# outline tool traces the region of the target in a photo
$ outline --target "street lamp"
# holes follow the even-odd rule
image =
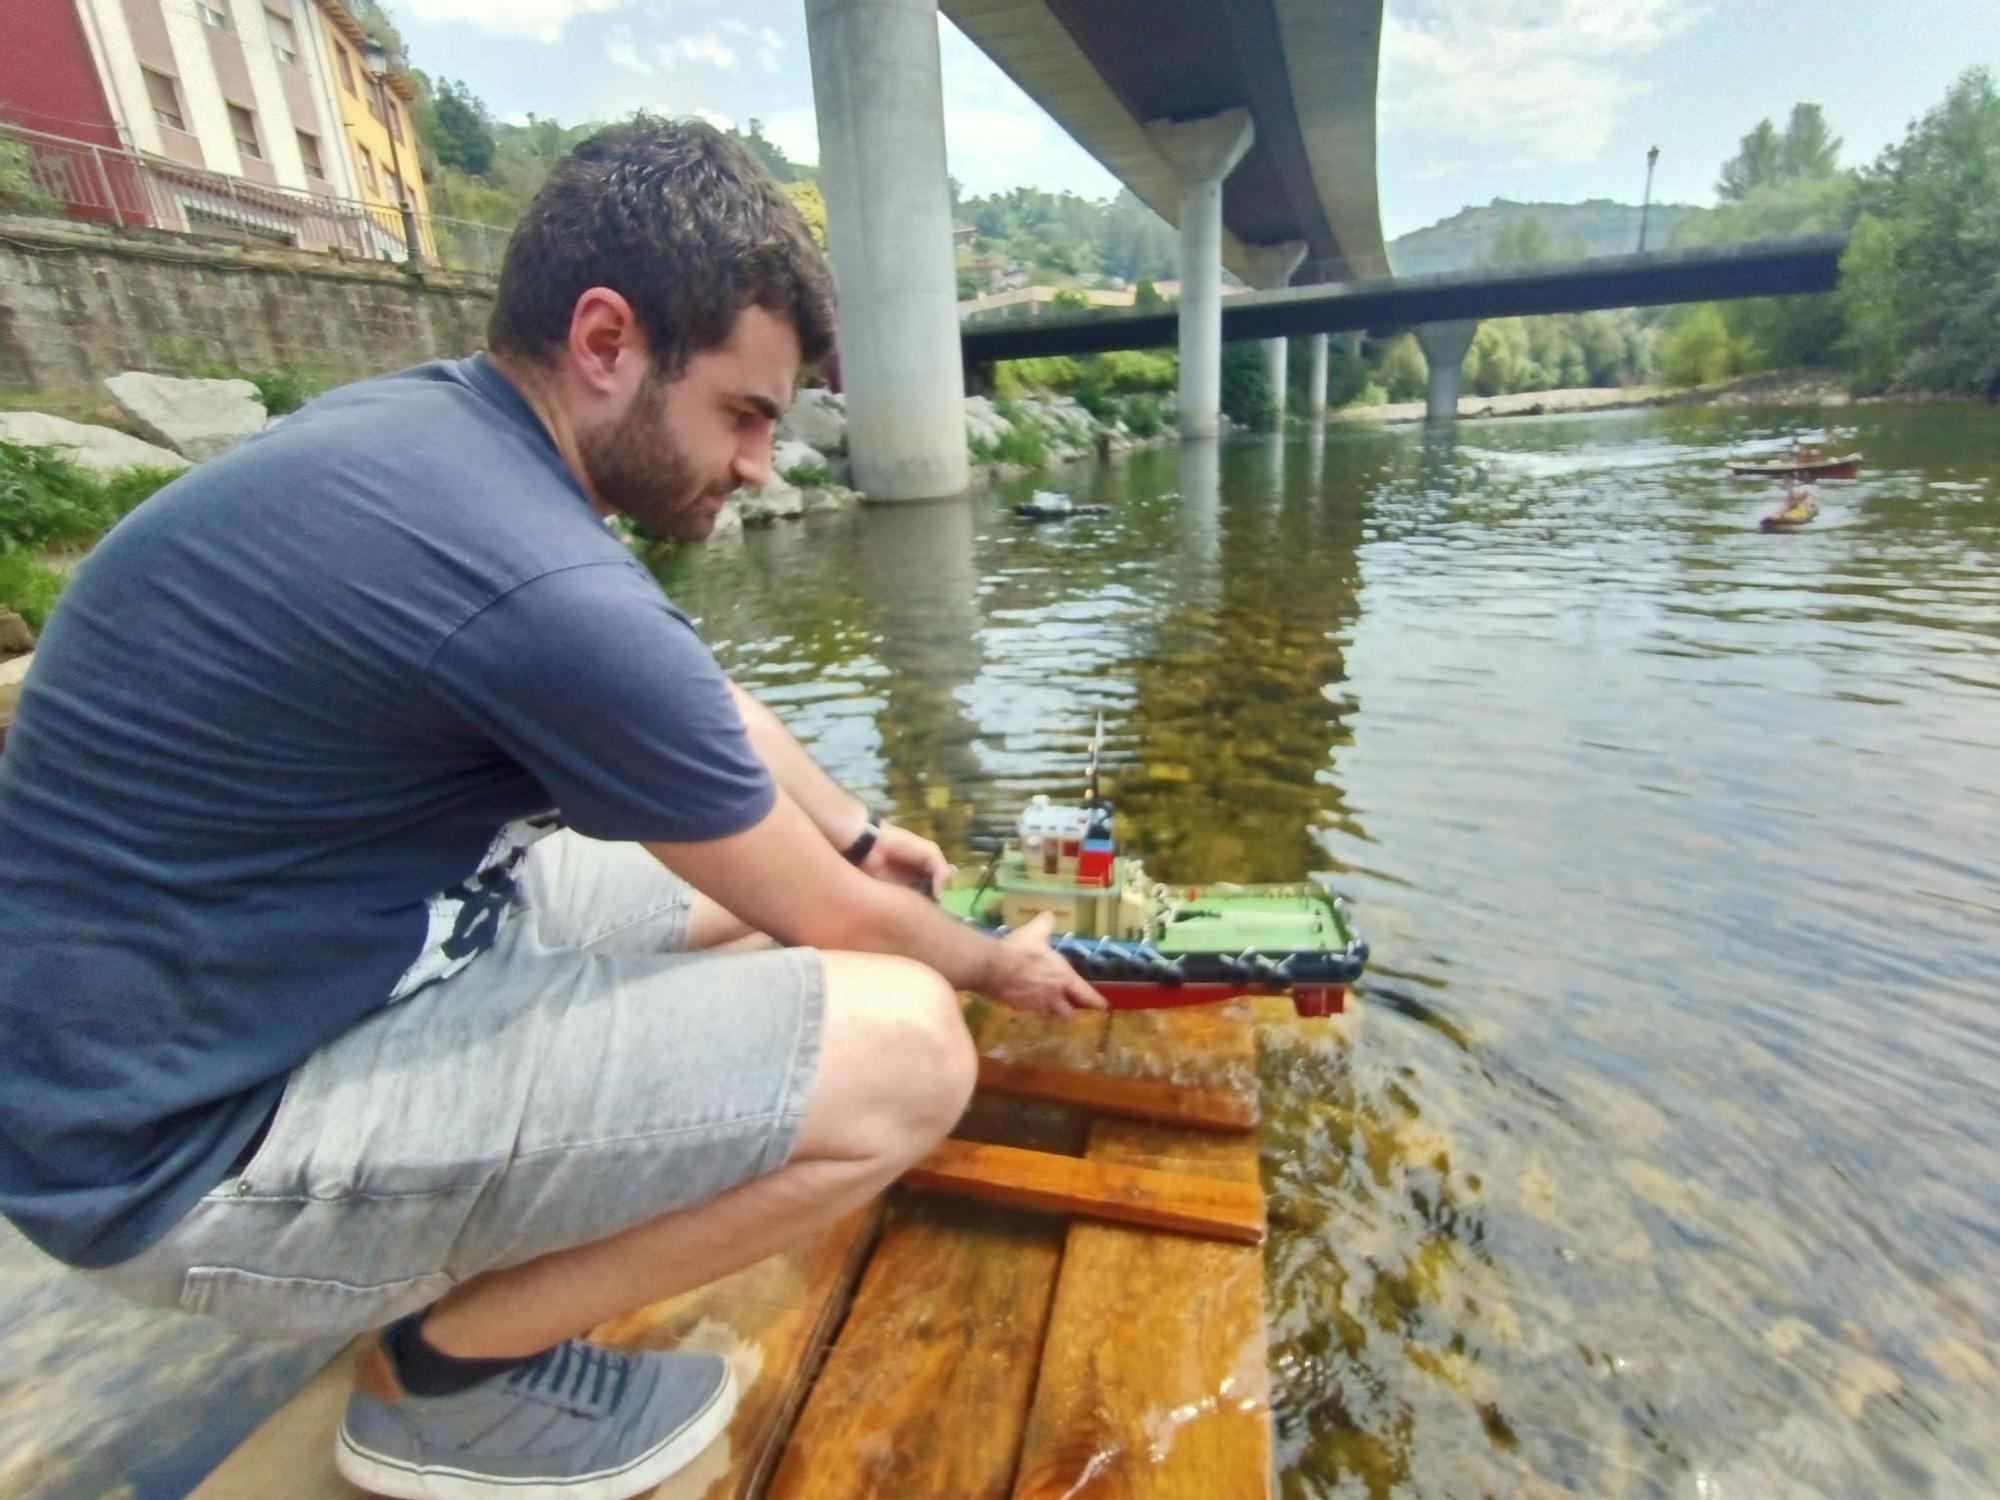
[[[1646,246],[1647,224],[1650,207],[1650,197],[1655,165],[1660,154],[1658,146],[1652,146],[1647,153],[1647,173],[1639,236],[1638,251],[1643,254]]]
[[[397,131],[390,111],[394,108],[388,98],[386,83],[388,60],[386,49],[379,39],[369,35],[361,48],[366,67],[374,82],[380,114],[389,136],[392,173],[396,179],[408,264],[422,264],[414,212],[411,205],[396,145]]]

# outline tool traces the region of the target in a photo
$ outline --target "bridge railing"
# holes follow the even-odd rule
[[[412,258],[403,212],[397,207],[255,183],[162,157],[28,129],[0,121],[0,211],[63,216],[85,221],[336,254],[352,258],[407,262]],[[450,269],[496,276],[510,231],[500,227],[412,210],[418,261]]]

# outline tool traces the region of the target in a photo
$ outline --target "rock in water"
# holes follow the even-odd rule
[[[119,405],[143,431],[197,463],[225,452],[267,425],[268,415],[258,399],[255,385],[246,380],[178,378],[142,372],[124,372],[103,381]]]
[[[843,397],[823,388],[808,388],[798,392],[790,406],[777,425],[775,435],[778,439],[802,442],[825,456],[845,452],[847,425]]]

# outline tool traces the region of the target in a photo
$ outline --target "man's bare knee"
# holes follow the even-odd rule
[[[902,1155],[914,1159],[951,1129],[962,1114],[976,1080],[977,1056],[960,1014],[956,992],[934,970],[908,959],[872,954],[828,953],[825,958],[826,1002],[820,1061],[797,1147],[801,1154],[845,1157]]]

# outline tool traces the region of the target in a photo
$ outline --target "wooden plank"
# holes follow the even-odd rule
[[[1095,1070],[1018,1062],[982,1056],[979,1067],[978,1089],[1010,1097],[1074,1106],[1090,1112],[1188,1128],[1238,1132],[1254,1130],[1258,1118],[1255,1093],[1197,1088],[1170,1081],[1114,1077]]]
[[[656,1500],[747,1500],[758,1492],[833,1327],[837,1324],[874,1230],[873,1206],[794,1247],[705,1287],[648,1307],[591,1331],[593,1339],[623,1347],[684,1347],[722,1353],[731,1360],[739,1383],[739,1404],[728,1432],[685,1469],[652,1492]],[[332,1464],[333,1436],[345,1406],[357,1341],[261,1426],[192,1492],[194,1500],[354,1500],[357,1492],[340,1477]]]
[[[725,1435],[686,1468],[651,1491],[652,1500],[751,1500],[760,1493],[840,1318],[873,1238],[880,1209],[879,1201],[805,1242],[713,1284],[641,1310],[591,1331],[594,1340],[623,1347],[687,1348],[720,1353],[730,1360],[739,1384],[738,1408]]]
[[[869,1500],[889,1496],[1006,1500],[1012,1483],[1060,1257],[1061,1224],[983,1206],[913,1200],[900,1209],[877,1249],[845,1325],[785,1450],[764,1500]]]
[[[855,1302],[780,1461],[766,1500],[875,1500],[881,1496],[950,1497],[954,1500],[1005,1500],[1012,1483],[1064,1236],[1062,1221],[984,1206],[911,1197],[902,1202],[872,1259]],[[1100,1049],[1106,1031],[1102,1016],[1052,1023],[975,1001],[967,1015],[980,1045],[1080,1066]],[[960,1128],[1001,1143],[1081,1154],[1090,1124],[1073,1111],[990,1096],[979,1096]]]
[[[1006,1146],[947,1139],[904,1175],[903,1184],[921,1190],[958,1194],[1009,1206],[1081,1215],[1114,1222],[1250,1244],[1261,1243],[1264,1232],[1263,1196],[1257,1184],[1091,1158],[1076,1158]]]
[[[1033,1408],[1030,1414],[1014,1494],[1017,1500],[1206,1500],[1269,1495],[1272,1465],[1262,1254],[1255,1248],[1078,1221],[1069,1230]],[[1129,1012],[1116,1017],[1107,1040],[1105,1065],[1129,1076],[1171,1076],[1209,1087],[1241,1087],[1254,1076],[1254,1039],[1244,1007],[1205,1012]],[[1102,1121],[1092,1129],[1091,1159],[1197,1170],[1253,1186],[1258,1182],[1255,1138]]]

